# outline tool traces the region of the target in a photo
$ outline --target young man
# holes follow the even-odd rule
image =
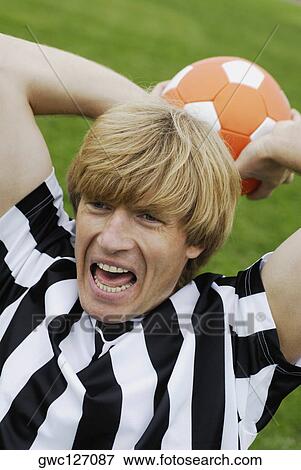
[[[240,186],[238,173],[225,147],[218,137],[185,113],[151,97],[126,79],[101,66],[71,54],[2,35],[0,45],[1,65],[1,131],[0,309],[0,448],[8,449],[243,449],[248,447],[276,410],[284,397],[301,383],[301,370],[295,363],[301,354],[297,280],[300,264],[294,246],[300,237],[299,232],[274,254],[259,261],[232,279],[216,274],[204,274],[191,281],[193,274],[225,240],[230,230]],[[47,148],[32,114],[79,113],[98,119],[88,133],[68,175],[68,188],[76,216],[76,228],[63,209],[62,192],[55,177]],[[266,262],[263,272],[269,303],[261,279],[260,270]],[[286,288],[279,299],[279,289],[285,281]]]

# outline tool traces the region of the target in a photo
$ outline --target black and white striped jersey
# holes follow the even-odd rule
[[[261,260],[232,278],[208,273],[199,276],[146,315],[120,324],[104,324],[90,317],[81,307],[78,298],[74,252],[75,224],[64,211],[62,192],[53,172],[39,187],[8,211],[0,220],[0,449],[247,449],[260,430],[270,421],[283,398],[301,384],[301,363],[294,365],[288,363],[280,352],[277,334],[260,277]]]

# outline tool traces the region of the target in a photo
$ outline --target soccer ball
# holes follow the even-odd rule
[[[193,63],[177,73],[164,89],[163,96],[170,102],[186,111],[200,120],[208,122],[211,127],[219,133],[228,146],[234,159],[238,157],[243,148],[251,141],[271,131],[276,121],[291,119],[291,109],[287,98],[273,77],[261,67],[244,59],[236,57],[213,57]],[[259,186],[260,182],[254,179],[243,180],[242,189],[242,194],[250,193]]]

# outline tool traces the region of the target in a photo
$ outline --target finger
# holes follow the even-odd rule
[[[292,111],[292,120],[296,122],[296,121],[300,121],[301,120],[301,116],[299,112],[295,109],[290,110]]]
[[[294,173],[292,172],[290,172],[288,176],[286,178],[282,183],[283,184],[289,184],[293,182],[294,178]]]

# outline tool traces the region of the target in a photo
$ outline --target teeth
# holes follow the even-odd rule
[[[120,267],[107,265],[108,264],[98,263],[97,262],[97,266],[101,269],[105,270],[106,271],[118,273],[125,273],[129,271]]]
[[[129,283],[124,285],[115,287],[111,287],[101,283],[97,278],[96,275],[94,278],[95,282],[99,289],[100,289],[106,292],[115,293],[123,291],[127,289],[133,285],[134,284]]]

